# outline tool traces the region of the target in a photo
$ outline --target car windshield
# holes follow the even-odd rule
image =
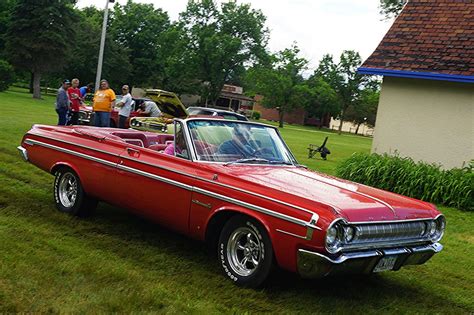
[[[252,124],[235,121],[209,120],[190,120],[187,123],[194,146],[196,154],[198,160],[202,161],[223,162],[227,165],[236,163],[259,164],[285,164],[292,165],[297,163],[274,128],[256,124]]]

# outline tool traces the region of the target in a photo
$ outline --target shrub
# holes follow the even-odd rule
[[[415,162],[411,159],[394,156],[371,154],[372,155],[357,153],[341,163],[336,169],[336,173],[339,177],[371,186],[430,202],[455,207],[460,209],[474,211],[474,179],[473,166],[472,161],[469,166],[461,169],[442,170],[439,165],[425,163],[423,162]]]
[[[255,120],[259,120],[261,117],[261,112],[257,111],[253,111],[252,113],[252,117],[251,118]]]
[[[0,92],[8,89],[10,85],[14,82],[14,72],[13,68],[9,63],[4,60],[0,60]]]

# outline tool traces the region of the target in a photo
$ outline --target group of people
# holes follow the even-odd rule
[[[107,80],[101,80],[99,88],[94,94],[93,102],[94,124],[97,127],[110,127],[111,113],[114,107],[119,108],[118,117],[118,128],[126,128],[127,121],[133,109],[133,101],[128,85],[123,85],[121,90],[122,94],[120,101],[116,103],[116,93],[111,89]],[[79,88],[79,79],[64,80],[62,85],[58,92],[55,107],[58,117],[58,125],[77,125],[79,116],[80,107],[84,102],[85,95],[93,92],[93,83],[86,86]],[[151,117],[157,117],[161,116],[161,112],[156,104],[151,101],[146,101],[139,105],[138,114]]]
[[[55,108],[58,115],[58,125],[74,125],[78,123],[79,113],[80,107],[83,101],[84,96],[88,93],[91,93],[93,88],[93,84],[89,84],[80,88],[79,87],[80,81],[76,78],[70,81],[65,79],[62,84],[62,85],[58,91],[57,98],[55,105]]]

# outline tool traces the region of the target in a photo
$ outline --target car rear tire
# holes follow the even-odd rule
[[[94,211],[97,205],[97,200],[86,195],[84,191],[80,180],[77,174],[69,168],[64,167],[59,169],[55,172],[54,189],[54,198],[56,206],[59,211],[80,217],[86,217],[91,215]]]
[[[240,286],[255,288],[260,286],[267,278],[272,268],[273,262],[273,248],[269,237],[266,231],[260,223],[248,216],[238,215],[231,218],[224,226],[219,237],[218,248],[218,257],[224,274]]]

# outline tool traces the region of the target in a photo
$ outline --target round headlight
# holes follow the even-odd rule
[[[436,232],[436,223],[434,220],[430,222],[429,225],[429,232],[430,236],[434,236],[434,235]]]
[[[327,231],[326,240],[326,244],[330,246],[335,244],[337,240],[338,232],[337,228],[334,226],[333,226]]]
[[[338,221],[332,224],[328,229],[326,233],[326,249],[331,253],[335,253],[339,251],[344,240],[344,227],[342,226],[342,222]]]
[[[355,233],[355,231],[353,227],[352,227],[349,226],[344,228],[344,237],[346,242],[349,242],[353,240]]]

